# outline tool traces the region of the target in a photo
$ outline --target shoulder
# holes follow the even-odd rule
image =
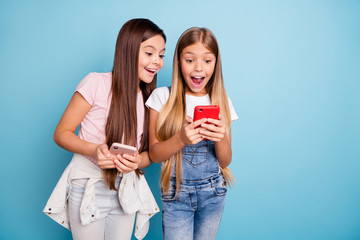
[[[154,89],[150,96],[148,100],[151,99],[151,101],[155,101],[160,103],[165,104],[165,103],[168,99],[170,94],[170,91],[168,87],[161,87]]]
[[[155,89],[154,89],[152,93],[153,94],[157,95],[161,95],[168,96],[170,92],[170,88],[168,87],[159,87]]]
[[[232,101],[228,96],[228,100],[229,106],[231,106],[229,105],[233,106]]]
[[[170,92],[170,91],[169,87],[161,87],[154,89],[154,91],[152,92],[152,96],[153,95],[157,96],[162,99],[166,99],[166,101],[169,96]]]
[[[95,100],[99,94],[101,95],[108,94],[111,88],[112,78],[112,74],[111,72],[107,73],[102,73],[92,72],[83,78],[77,86],[75,92],[78,92],[92,105]]]
[[[231,121],[234,121],[238,119],[238,115],[237,114],[230,98],[228,96],[228,103],[231,117]]]
[[[110,84],[111,86],[112,78],[112,72],[104,73],[91,72],[81,80],[82,81],[78,84],[77,88],[80,88],[86,85],[91,86],[108,85]]]
[[[165,104],[169,97],[170,92],[168,87],[159,87],[154,90],[146,102],[146,106],[154,109],[159,112],[164,104]]]

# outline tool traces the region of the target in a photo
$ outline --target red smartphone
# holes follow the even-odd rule
[[[120,154],[120,155],[125,154],[133,155],[137,150],[135,147],[119,143],[113,143],[110,148],[110,152],[115,155]]]
[[[220,109],[219,106],[215,105],[207,105],[205,106],[196,106],[194,110],[194,114],[193,121],[196,121],[200,119],[205,118],[219,119],[219,113]]]

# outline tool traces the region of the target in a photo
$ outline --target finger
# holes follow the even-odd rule
[[[117,159],[120,162],[125,166],[133,169],[137,169],[138,165],[138,164],[136,161],[132,161],[128,159],[121,156],[121,157]],[[128,154],[127,156],[129,156]],[[132,157],[131,155],[130,157]]]
[[[190,116],[186,115],[185,118],[185,119],[188,123],[192,123],[193,121],[193,120]]]
[[[115,164],[113,160],[111,159],[104,159],[106,160],[102,160],[98,161],[98,166],[102,169],[106,169],[115,168]]]
[[[202,125],[201,123],[201,127],[204,129],[200,130],[200,132],[204,130],[206,130],[214,132],[218,132],[220,128],[216,126],[213,124],[207,124],[203,123]]]
[[[128,167],[130,166],[127,166],[122,162],[118,160],[116,160],[114,161],[117,169],[121,172],[130,172],[134,170],[135,169]]]
[[[214,132],[206,131],[201,131],[202,137],[207,139],[210,140],[217,142],[221,141],[224,137],[224,134]]]
[[[191,124],[191,127],[195,128],[206,122],[208,120],[205,118],[201,119],[200,119],[196,121]]]
[[[117,154],[116,157],[116,159],[122,162],[126,161],[130,161],[132,162],[136,157],[126,154],[122,154],[121,156],[121,154]]]
[[[124,154],[121,156],[122,158],[134,163],[138,163],[139,161],[139,160],[138,156],[134,156],[126,154]]]
[[[189,142],[188,143],[189,145],[193,145],[201,141],[202,139],[203,141],[202,136],[199,131],[198,129],[195,129],[193,134],[188,137]]]
[[[215,125],[220,127],[224,126],[224,123],[222,121],[215,119],[209,118],[207,122]]]
[[[107,145],[106,144],[102,144],[99,148],[99,149],[104,156],[109,157],[111,156],[111,154],[109,150]]]
[[[211,137],[207,137],[203,136],[203,139],[209,140],[215,142],[220,142],[222,139]]]
[[[105,169],[113,169],[117,166],[114,164],[108,164],[110,165],[99,166],[100,168],[104,170]]]
[[[205,139],[201,136],[199,137],[198,138],[194,140],[193,145],[194,145],[202,141],[203,140]]]
[[[200,135],[198,130],[196,129],[193,131],[189,132],[186,136],[187,140],[187,144],[193,144],[193,141],[198,138],[202,136]]]

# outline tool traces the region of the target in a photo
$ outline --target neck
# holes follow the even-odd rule
[[[193,96],[200,97],[204,96],[208,94],[205,88],[201,91],[200,92],[196,92],[192,91],[190,88],[189,89],[187,85],[185,88],[185,94]]]

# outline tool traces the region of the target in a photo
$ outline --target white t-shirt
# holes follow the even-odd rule
[[[160,112],[162,108],[168,100],[170,92],[168,87],[161,87],[154,90],[148,99],[145,104],[146,106],[155,110],[158,112]],[[203,96],[199,97],[186,94],[185,93],[186,99],[186,113],[189,117],[193,118],[194,108],[199,105],[211,105],[211,103],[209,95],[207,94]],[[231,117],[231,121],[234,121],[238,119],[238,117],[233,106],[231,101],[229,97],[228,100],[230,111]]]

